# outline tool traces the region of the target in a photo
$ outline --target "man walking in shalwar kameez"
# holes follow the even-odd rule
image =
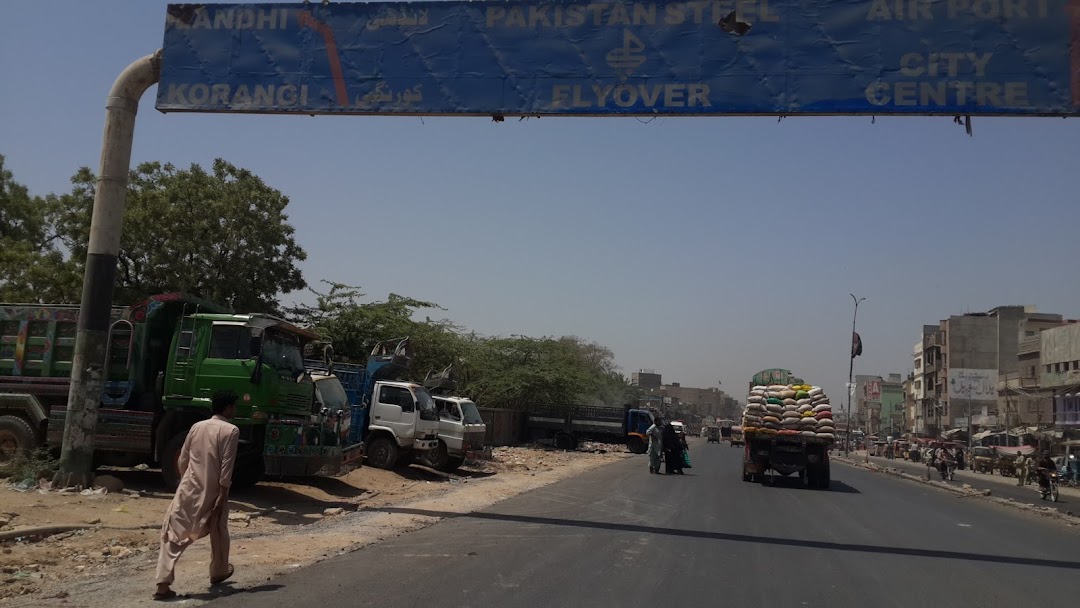
[[[233,575],[234,568],[229,562],[228,499],[238,445],[239,429],[229,421],[235,416],[237,395],[231,391],[218,391],[212,398],[213,417],[197,423],[191,427],[179,456],[178,467],[181,481],[164,520],[157,572],[155,599],[169,599],[177,595],[170,587],[174,580],[175,565],[181,554],[194,541],[209,534],[211,547],[210,582],[215,585],[223,582]]]
[[[660,417],[656,417],[653,424],[647,429],[646,434],[648,438],[648,449],[649,467],[650,473],[656,474],[660,473],[661,458],[662,452],[662,430],[663,422]]]

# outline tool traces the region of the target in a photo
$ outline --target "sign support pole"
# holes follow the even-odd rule
[[[90,487],[93,481],[93,454],[99,404],[108,372],[108,363],[105,359],[115,278],[136,116],[140,97],[159,80],[162,52],[158,51],[134,61],[116,79],[107,98],[103,141],[92,216],[68,400],[59,470],[52,481],[55,488]]]
[[[853,370],[855,354],[853,349],[850,353],[848,385],[847,388],[848,395],[847,414],[847,437],[845,443],[845,457],[849,456],[851,445],[851,403],[853,388],[852,384],[853,380]],[[852,332],[852,338],[855,334],[855,330],[858,306],[860,302],[867,298],[856,298],[853,294],[849,294],[853,299],[855,304],[853,317]]]

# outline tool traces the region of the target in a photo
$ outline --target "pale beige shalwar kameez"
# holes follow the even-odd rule
[[[222,487],[231,486],[240,430],[222,417],[215,416],[210,419],[196,423],[190,430],[179,456],[178,469],[181,475],[181,481],[163,523],[157,574],[157,584],[171,584],[174,580],[175,565],[183,551],[195,540],[209,535],[211,546],[210,580],[222,578],[229,574],[229,562],[228,503],[215,512],[214,507]]]

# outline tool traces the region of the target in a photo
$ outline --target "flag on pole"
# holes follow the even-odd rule
[[[858,356],[861,356],[863,348],[861,338],[857,332],[853,332],[852,342],[851,357],[852,359]]]

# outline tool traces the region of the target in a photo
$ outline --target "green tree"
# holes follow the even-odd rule
[[[416,313],[422,310],[443,310],[437,303],[391,294],[385,301],[361,302],[364,295],[358,287],[324,281],[331,288],[323,294],[311,288],[316,297],[315,306],[297,306],[288,310],[288,316],[296,322],[310,326],[318,333],[333,344],[335,356],[338,360],[363,363],[376,343],[397,338],[410,337],[415,355],[411,377],[420,380],[429,370],[442,368],[460,360],[469,348],[470,340],[460,327],[445,319],[437,320],[427,316],[422,320],[415,319]]]
[[[11,302],[71,302],[78,297],[79,282],[74,280],[73,270],[57,247],[58,237],[55,231],[56,208],[50,200],[30,195],[27,188],[14,180],[14,175],[4,167],[4,157],[0,154],[0,301]]]
[[[411,379],[420,380],[430,371],[453,365],[458,379],[457,393],[469,396],[486,406],[505,407],[524,407],[531,404],[597,404],[618,405],[635,401],[632,388],[614,364],[611,349],[573,336],[536,338],[524,336],[488,337],[470,332],[446,319],[416,318],[421,310],[443,310],[435,303],[392,294],[384,301],[362,302],[363,294],[358,287],[328,282],[330,289],[325,293],[316,292],[315,305],[291,308],[290,316],[295,322],[309,325],[334,345],[335,359],[363,363],[376,342],[409,336],[415,351]]]
[[[187,170],[156,162],[142,163],[131,172],[126,202],[123,234],[117,272],[115,301],[125,305],[149,294],[176,291],[189,292],[239,310],[260,312],[278,310],[278,295],[301,289],[306,285],[297,264],[306,259],[306,253],[294,240],[294,230],[284,212],[290,199],[251,172],[217,158],[209,172],[194,163]],[[85,257],[96,179],[88,168],[81,168],[72,179],[72,192],[50,198],[57,213],[57,231],[80,270]]]
[[[492,406],[519,408],[534,404],[577,405],[593,404],[618,405],[625,404],[632,394],[628,385],[615,366],[613,355],[607,347],[573,336],[536,338],[523,336],[481,339],[466,360],[468,371],[464,390],[477,401]]]

